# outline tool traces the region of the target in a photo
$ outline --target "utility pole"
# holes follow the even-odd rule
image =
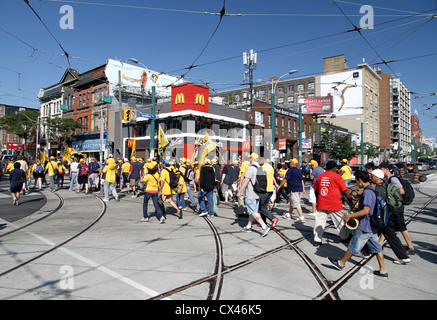
[[[250,91],[249,96],[250,101],[249,99],[250,110],[252,110],[253,106],[253,69],[255,69],[257,64],[257,53],[252,50],[254,49],[251,49],[249,53],[245,52],[243,52],[243,63],[248,70],[246,73],[248,75],[249,83],[249,87]]]

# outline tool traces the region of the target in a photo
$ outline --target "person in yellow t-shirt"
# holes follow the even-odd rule
[[[148,208],[148,203],[151,198],[156,212],[156,216],[160,223],[165,223],[164,213],[160,205],[158,200],[159,194],[159,185],[158,183],[160,176],[158,172],[158,168],[155,163],[146,163],[143,167],[148,170],[144,170],[144,174],[140,181],[146,185],[144,198],[143,205],[143,218],[140,220],[145,222],[149,221]]]
[[[169,161],[165,160],[161,162],[161,164],[163,168],[160,174],[159,181],[159,194],[164,202],[168,202],[172,207],[176,209],[178,217],[178,218],[182,219],[182,215],[181,211],[173,200],[172,196],[175,192],[174,191],[170,186],[170,174]]]
[[[185,200],[184,198],[187,191],[187,189],[184,177],[181,171],[177,170],[179,171],[176,171],[176,174],[178,178],[178,187],[176,197],[176,204],[180,210],[185,210],[186,208]]]
[[[120,178],[120,192],[125,184],[127,187],[127,192],[131,191],[130,190],[129,177],[130,170],[131,168],[131,164],[127,158],[124,158],[124,162],[121,167]]]
[[[350,166],[348,166],[347,161],[348,163],[347,159],[343,159],[341,162],[342,166],[338,171],[338,172],[344,181],[347,187],[350,187],[351,183],[351,172],[352,170]]]
[[[50,183],[50,189],[53,193],[55,190],[55,180],[57,177],[57,175],[55,175],[55,168],[56,170],[58,169],[58,165],[56,161],[55,160],[54,156],[50,156],[50,161],[46,164],[44,174],[48,172]]]

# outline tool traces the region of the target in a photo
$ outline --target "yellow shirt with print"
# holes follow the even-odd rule
[[[182,175],[179,177],[178,184],[178,193],[186,193],[187,191],[186,183],[184,177]]]

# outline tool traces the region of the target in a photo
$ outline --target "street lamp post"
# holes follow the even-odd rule
[[[275,112],[274,108],[275,104],[275,92],[277,84],[280,80],[283,77],[290,74],[290,75],[298,72],[298,70],[290,70],[290,71],[286,73],[280,77],[274,82],[272,81],[271,103],[271,132],[272,150],[276,149],[275,148]]]

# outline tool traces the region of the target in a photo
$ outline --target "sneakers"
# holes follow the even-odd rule
[[[413,248],[409,248],[406,250],[406,254],[409,255],[415,255],[416,253],[416,251],[414,247]]]
[[[164,224],[165,223],[165,219],[166,218],[162,217],[161,218],[159,221],[160,224]]]
[[[270,231],[270,227],[269,229],[266,225],[266,227],[262,229],[262,232],[261,237],[265,237],[268,233]]]
[[[242,227],[241,232],[250,233],[252,232],[252,229],[247,227],[247,226],[243,228]]]
[[[198,215],[199,217],[203,217],[209,214],[207,213],[209,212],[203,212]]]
[[[393,263],[396,264],[401,265],[405,265],[410,262],[411,262],[411,259],[409,258],[405,258],[407,259],[402,259],[394,260]]]
[[[290,213],[286,213],[282,215],[282,219],[283,218],[290,220],[291,218],[291,217]]]
[[[328,259],[335,268],[340,271],[345,267],[341,265],[340,260],[336,260],[332,258],[328,257]]]
[[[149,218],[143,218],[139,221],[144,222],[148,222],[149,220]]]
[[[305,223],[306,221],[305,217],[303,216],[299,216],[297,220],[299,221],[297,222],[300,222]]]
[[[13,197],[13,205],[16,205],[17,201],[16,197]]]
[[[385,273],[381,273],[380,270],[375,270],[373,273],[373,274],[384,278],[388,278],[388,274],[387,272]]]

